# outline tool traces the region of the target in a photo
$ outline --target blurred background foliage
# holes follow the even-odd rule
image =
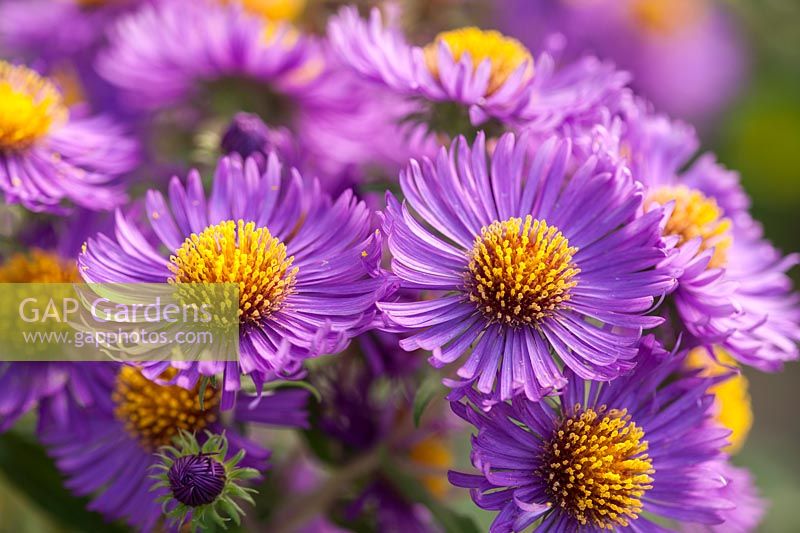
[[[714,151],[725,165],[740,172],[745,186],[752,197],[753,213],[764,224],[767,235],[785,252],[800,250],[800,93],[800,0],[720,0],[735,14],[749,51],[748,77],[737,98],[721,116],[701,132],[705,148]],[[735,462],[752,469],[763,495],[771,502],[761,532],[800,532],[800,513],[796,507],[800,497],[800,458],[797,444],[800,440],[800,418],[795,410],[799,399],[800,365],[792,364],[781,374],[769,375],[747,370],[756,419],[749,440]],[[104,524],[99,516],[85,510],[85,501],[74,499],[61,485],[59,475],[39,446],[19,434],[33,434],[35,422],[29,418],[18,427],[17,433],[0,436],[0,532],[116,531],[115,526]],[[470,24],[490,26],[491,0],[408,0],[403,23],[423,43],[440,30]],[[353,3],[366,7],[374,2],[344,2],[325,0],[310,0],[307,7],[307,26],[317,30],[324,28],[325,17],[343,3]],[[457,493],[453,508],[459,513],[472,515],[483,530],[491,518],[482,514],[463,493]],[[454,455],[465,463],[468,453],[468,441],[463,434],[453,439]],[[792,273],[796,283],[800,280],[798,268]]]

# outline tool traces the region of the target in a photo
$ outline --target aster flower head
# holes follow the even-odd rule
[[[110,31],[110,47],[98,60],[98,69],[109,81],[130,94],[130,104],[147,109],[162,108],[202,94],[203,83],[224,82],[238,77],[270,83],[277,95],[282,91],[300,91],[318,73],[320,65],[316,64],[314,45],[286,23],[266,19],[256,12],[246,10],[249,4],[212,0],[190,1],[182,0],[164,0],[141,8],[120,20]],[[150,35],[151,39],[137,39],[143,33]],[[195,28],[197,32],[185,33],[187,27]]]
[[[680,323],[672,325],[677,331],[686,330],[689,334],[685,342],[707,346],[718,345],[739,362],[768,371],[778,371],[784,362],[798,359],[797,343],[800,338],[800,297],[794,292],[787,272],[799,262],[796,253],[785,257],[763,238],[763,229],[749,214],[749,199],[739,183],[739,175],[722,167],[711,154],[704,154],[690,164],[699,144],[693,128],[655,114],[641,101],[632,101],[619,114],[616,123],[620,140],[617,149],[610,149],[611,157],[624,161],[645,188],[645,209],[662,206],[668,212],[663,225],[664,241],[672,249],[664,267],[672,269],[678,282],[668,302],[675,310]]]
[[[535,60],[529,50],[517,40],[503,35],[497,31],[468,27],[442,32],[426,47],[411,46],[391,19],[385,26],[378,8],[372,10],[368,21],[362,20],[354,7],[345,7],[330,22],[328,30],[333,46],[343,61],[362,76],[399,94],[417,100],[423,104],[420,112],[434,130],[455,135],[453,123],[478,126],[490,121],[511,122],[537,128],[549,127],[618,91],[627,81],[626,77],[594,59],[587,59],[556,73],[554,59],[546,52]]]
[[[406,199],[403,206],[390,194],[384,224],[392,257],[392,270],[403,288],[438,294],[412,302],[383,302],[379,305],[389,323],[413,334],[400,343],[407,351],[420,348],[434,351],[429,361],[437,368],[461,359],[458,376],[464,380],[456,385],[474,384],[482,392],[504,400],[522,392],[534,401],[567,385],[560,363],[586,379],[611,380],[630,370],[635,365],[641,331],[659,325],[660,318],[647,316],[657,297],[673,286],[673,280],[654,266],[664,258],[658,225],[661,214],[654,211],[637,220],[642,200],[641,190],[621,166],[609,166],[594,157],[582,161],[571,152],[571,142],[554,138],[539,146],[508,133],[500,139],[488,161],[484,137],[480,134],[472,147],[461,137],[434,160],[413,161],[399,179]]]
[[[227,521],[239,525],[244,512],[235,500],[242,500],[254,505],[251,494],[256,492],[254,488],[238,485],[243,481],[259,477],[260,473],[256,469],[238,466],[247,453],[242,449],[232,457],[228,458],[228,442],[225,436],[207,433],[205,442],[200,444],[194,434],[183,431],[174,440],[174,446],[165,446],[159,455],[161,462],[154,465],[153,469],[161,472],[153,477],[157,480],[150,490],[168,489],[169,493],[159,497],[167,516],[178,529],[190,518],[192,530],[207,529],[215,524],[227,529]]]
[[[90,240],[79,258],[80,273],[89,282],[150,283],[235,283],[239,285],[240,358],[238,362],[213,362],[180,370],[190,387],[203,375],[224,373],[226,408],[233,396],[226,393],[239,389],[239,373],[248,374],[259,384],[277,376],[298,377],[304,360],[323,354],[337,353],[347,346],[349,339],[371,323],[384,282],[377,266],[381,250],[380,235],[370,229],[371,212],[348,191],[334,201],[321,192],[318,181],[306,186],[297,171],[285,172],[274,153],[269,158],[262,174],[253,159],[223,158],[217,168],[212,192],[206,197],[199,174],[193,170],[184,184],[176,177],[170,183],[168,200],[159,191],[149,191],[145,203],[152,233],[165,252],[149,241],[133,220],[118,212],[114,239],[101,234]],[[147,371],[150,376],[160,375],[170,362],[154,363]]]
[[[342,69],[331,55],[325,41],[306,35],[285,20],[276,17],[276,2],[212,0],[164,0],[146,5],[119,20],[110,30],[109,45],[98,57],[97,70],[113,85],[120,90],[131,107],[152,112],[157,119],[180,131],[222,136],[221,128],[240,110],[256,114],[272,128],[286,128],[294,135],[303,163],[299,168],[319,176],[329,191],[340,192],[339,182],[354,163],[370,156],[369,150],[360,140],[376,122],[353,119],[362,115],[362,102],[369,97],[354,77]]]
[[[229,417],[220,416],[221,390],[212,386],[201,388],[199,383],[190,390],[170,383],[176,372],[171,368],[155,381],[146,378],[138,368],[107,363],[108,372],[104,379],[95,381],[95,387],[102,390],[108,401],[81,409],[81,416],[68,426],[64,426],[45,412],[41,413],[39,437],[67,479],[66,486],[77,495],[92,497],[89,508],[113,520],[120,519],[141,530],[152,530],[163,520],[161,497],[180,494],[188,503],[201,503],[191,497],[192,487],[185,486],[192,474],[185,470],[199,466],[188,459],[176,459],[172,488],[160,486],[151,491],[153,466],[162,463],[156,452],[164,446],[169,446],[184,432],[195,433],[201,447],[207,442],[209,432],[214,435],[224,434],[229,447],[220,459],[227,477],[229,471],[224,464],[235,458],[241,468],[253,468],[261,472],[267,469],[270,452],[246,437],[240,428],[250,423],[281,427],[306,427],[308,393],[299,389],[271,392],[254,404],[253,397],[242,394],[236,408]],[[240,497],[239,491],[224,483],[222,493],[233,490]],[[207,487],[205,496],[209,497],[214,487]],[[219,451],[218,440],[210,446]],[[195,499],[202,496],[194,491]],[[209,510],[206,518],[213,518]],[[212,486],[214,480],[205,480]],[[244,451],[244,458],[238,457]]]
[[[64,104],[60,90],[53,82],[25,66],[16,65],[0,60],[0,189],[9,203],[20,203],[29,210],[61,212],[70,204],[96,210],[112,209],[126,198],[116,179],[133,168],[137,162],[136,144],[124,137],[120,129],[104,117],[83,118],[75,115]]]
[[[563,395],[538,404],[521,397],[495,405],[487,412],[472,405],[477,399],[473,391],[467,391],[467,403],[452,403],[455,412],[478,429],[473,438],[471,460],[479,474],[450,473],[451,484],[470,489],[473,500],[481,508],[498,512],[490,531],[524,531],[536,522],[541,530],[574,531],[664,531],[663,522],[714,525],[723,522],[723,513],[735,505],[724,496],[726,481],[719,465],[723,462],[727,431],[712,422],[713,398],[705,392],[713,379],[699,378],[695,372],[681,372],[682,357],[667,354],[650,336],[642,340],[639,366],[631,373],[609,383],[587,381],[568,370],[569,384]]]
[[[76,414],[61,399],[67,396],[72,397],[76,405],[87,406],[103,399],[102,394],[98,395],[94,382],[105,373],[104,365],[87,362],[67,362],[66,356],[64,362],[0,362],[0,432],[8,430],[18,419],[38,406],[51,412],[55,420],[65,425],[71,424]],[[90,230],[95,231],[105,227],[104,219],[93,213],[79,211],[70,217],[59,220],[58,229],[50,225],[29,224],[26,233],[17,237],[28,249],[0,258],[0,283],[7,284],[77,283],[81,280],[75,259],[81,238]]]

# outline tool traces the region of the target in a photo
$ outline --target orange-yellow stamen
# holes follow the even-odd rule
[[[72,283],[80,280],[76,261],[63,259],[55,254],[38,249],[33,249],[26,253],[19,253],[11,256],[4,264],[0,265],[0,283]]]
[[[281,21],[294,21],[303,11],[307,2],[306,0],[240,0],[243,7],[250,12],[270,20]],[[223,0],[223,2],[230,3],[230,0]]]
[[[701,192],[683,185],[671,187],[667,186],[659,188],[651,192],[648,197],[648,203],[666,204],[672,200],[676,203],[664,230],[665,235],[679,237],[679,245],[698,237],[702,239],[701,251],[714,249],[708,268],[724,267],[727,261],[727,253],[732,243],[731,229],[732,225],[731,221],[723,216],[723,212],[714,199],[707,197]]]
[[[634,0],[631,6],[631,13],[634,20],[642,29],[655,34],[672,35],[684,28],[690,27],[705,16],[708,10],[707,0]]]
[[[129,434],[136,439],[146,448],[151,450],[171,443],[173,438],[182,430],[193,432],[201,431],[217,420],[217,409],[220,399],[218,391],[211,386],[205,387],[203,404],[201,408],[199,394],[199,384],[190,391],[176,385],[161,385],[146,378],[139,369],[124,365],[117,376],[115,389],[111,396],[115,404],[115,415],[124,425]],[[175,369],[170,368],[159,377],[164,380],[172,379],[176,373]]]
[[[441,42],[446,43],[455,61],[459,61],[464,54],[468,53],[475,71],[483,61],[490,60],[491,70],[488,88],[486,94],[490,95],[499,89],[519,67],[527,63],[524,75],[527,80],[533,75],[533,59],[528,49],[517,40],[506,36],[494,30],[484,30],[474,27],[467,27],[441,33],[429,44],[423,49],[428,68],[435,77],[439,77],[438,56],[438,50]]]
[[[734,373],[727,379],[710,387],[707,391],[715,396],[715,419],[723,426],[731,431],[729,438],[730,443],[726,450],[729,454],[733,454],[739,451],[746,440],[753,422],[753,416],[747,378],[740,373]],[[704,369],[701,375],[709,377],[717,376],[732,372],[738,365],[723,348],[715,347],[714,352],[715,358],[711,357],[706,349],[701,347],[693,350],[687,355],[686,364],[691,369]]]
[[[489,320],[512,326],[533,325],[565,305],[570,300],[570,290],[577,285],[576,275],[580,272],[572,261],[577,248],[569,246],[569,242],[555,226],[550,226],[543,220],[533,219],[529,214],[524,221],[520,218],[511,218],[504,222],[496,222],[482,229],[471,252],[469,266],[465,276],[465,285],[469,292],[469,298]]]
[[[445,471],[453,465],[453,455],[445,440],[437,435],[432,435],[414,444],[409,451],[409,458],[424,471],[420,477],[422,482],[431,494],[438,498],[444,498],[450,486],[446,479]]]
[[[653,469],[651,458],[646,454],[648,444],[644,437],[644,431],[633,422],[625,410],[585,409],[575,406],[572,416],[566,417],[544,446],[542,465],[537,473],[546,485],[546,492],[554,508],[560,508],[583,526],[612,530],[619,526],[626,527],[637,518],[642,509],[642,497],[651,488]]]
[[[61,93],[50,81],[25,66],[15,66],[0,59],[0,150],[21,150],[27,148],[47,135],[52,127],[62,124],[67,120],[68,112],[62,101]]]
[[[286,245],[271,234],[266,227],[256,228],[254,222],[226,221],[209,227],[199,234],[192,234],[170,259],[169,267],[174,274],[170,281],[174,283],[237,283],[239,288],[239,318],[242,323],[260,321],[282,308],[287,296],[293,292],[298,271],[297,267],[292,268],[294,257],[287,257]]]

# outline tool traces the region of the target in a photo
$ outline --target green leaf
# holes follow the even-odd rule
[[[126,531],[118,525],[107,523],[100,515],[87,510],[88,498],[76,498],[64,487],[61,475],[41,446],[15,433],[8,432],[0,436],[0,470],[8,481],[21,493],[26,495],[32,503],[38,505],[66,530],[116,533]]]
[[[440,377],[436,374],[431,374],[424,380],[418,389],[414,398],[413,407],[413,419],[415,427],[419,427],[420,422],[422,415],[427,407],[434,398],[438,396],[443,397],[446,393],[445,387],[441,384]]]

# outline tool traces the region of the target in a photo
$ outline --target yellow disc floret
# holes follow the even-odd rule
[[[441,42],[446,43],[455,61],[459,61],[464,54],[468,53],[475,71],[483,61],[489,60],[491,67],[489,82],[486,94],[490,95],[499,89],[521,65],[527,64],[524,75],[527,80],[533,75],[533,59],[526,47],[517,40],[506,36],[494,30],[484,30],[474,27],[467,27],[441,33],[429,44],[423,49],[428,68],[435,77],[439,77],[438,56],[438,49]]]
[[[27,148],[48,134],[53,126],[60,125],[67,120],[68,112],[62,101],[62,97],[55,85],[32,70],[23,66],[14,66],[0,59],[0,150],[21,150]]]
[[[704,16],[708,10],[707,0],[633,0],[631,7],[631,13],[634,21],[644,30],[652,33],[666,35],[677,33],[682,29],[689,28]]]
[[[731,431],[729,438],[730,443],[726,450],[730,455],[738,452],[744,444],[753,423],[753,416],[747,378],[740,373],[734,373],[725,380],[710,387],[707,391],[715,396],[715,419],[723,426]],[[689,368],[704,370],[701,375],[709,377],[717,376],[729,373],[737,366],[735,362],[726,351],[718,347],[714,348],[714,357],[711,357],[706,349],[701,347],[693,350],[687,355],[686,364]]]
[[[241,3],[245,9],[252,13],[271,20],[282,21],[293,21],[301,14],[306,5],[306,0],[241,0]],[[229,4],[231,0],[223,0]]]
[[[701,192],[683,185],[661,187],[651,192],[648,197],[648,202],[663,205],[671,201],[675,202],[673,210],[664,230],[664,234],[679,237],[679,245],[698,237],[702,239],[701,250],[714,249],[708,268],[724,267],[727,261],[727,253],[732,243],[731,229],[732,225],[731,221],[723,216],[723,212],[714,199],[707,197]]]
[[[211,386],[205,387],[203,405],[200,404],[199,385],[190,390],[174,385],[161,385],[146,378],[139,369],[125,365],[119,372],[112,398],[115,404],[115,415],[124,425],[129,434],[136,439],[148,450],[153,450],[161,446],[171,444],[173,438],[182,430],[193,432],[201,431],[217,420],[217,409],[220,399],[218,391]],[[161,379],[168,380],[175,376],[175,369],[170,369],[162,375]]]
[[[409,451],[409,459],[422,470],[421,481],[431,494],[438,498],[444,498],[450,486],[445,474],[448,469],[453,466],[453,455],[445,439],[438,435],[432,435],[414,444]]]
[[[294,256],[287,257],[286,245],[270,233],[266,227],[256,228],[254,222],[234,221],[229,220],[209,227],[199,234],[192,234],[170,259],[169,267],[173,274],[171,283],[236,283],[239,288],[239,319],[243,323],[260,321],[282,308],[286,298],[294,289],[298,268],[292,266]]]
[[[66,260],[52,253],[39,249],[33,249],[29,252],[12,255],[4,264],[0,265],[0,283],[72,283],[80,280],[75,260]]]
[[[651,488],[653,469],[652,460],[646,453],[648,446],[643,430],[635,424],[625,410],[585,409],[575,405],[572,416],[565,417],[546,443],[541,459],[542,465],[537,472],[543,481],[551,504],[569,515],[583,526],[610,530],[620,526],[624,527],[637,518],[642,509],[642,497]]]
[[[555,226],[550,226],[543,220],[533,219],[529,214],[524,221],[520,218],[512,218],[504,222],[496,222],[482,229],[474,244],[465,278],[465,283],[470,299],[488,320],[512,326],[533,325],[565,305],[570,298],[570,290],[579,283],[575,278],[579,271],[573,262],[573,256],[577,251]]]

